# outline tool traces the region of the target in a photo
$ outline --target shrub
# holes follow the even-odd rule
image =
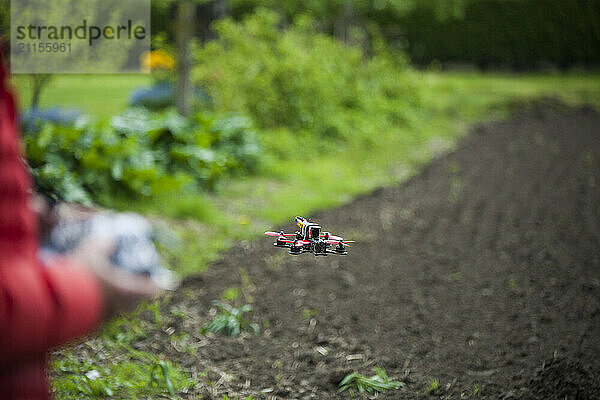
[[[105,204],[112,197],[150,196],[181,189],[197,190],[204,188],[214,188],[221,178],[231,174],[253,172],[258,168],[261,150],[250,120],[234,115],[198,114],[186,120],[171,109],[157,114],[141,108],[130,108],[110,121],[81,118],[69,125],[47,122],[35,126],[33,130],[24,124],[25,140],[30,166],[39,191],[57,199],[88,204],[94,201]]]
[[[462,16],[443,19],[436,18],[435,11],[425,4],[400,19],[387,19],[382,13],[380,20],[381,25],[388,25],[390,31],[397,31],[397,26],[402,26],[404,31],[403,40],[408,40],[408,50],[414,63],[426,65],[435,60],[446,62],[469,62],[483,67],[503,65],[518,68],[529,68],[538,66],[542,62],[551,62],[563,68],[574,64],[593,66],[600,62],[600,0],[465,0]]]
[[[600,0],[463,0],[380,0],[371,2],[355,0],[291,0],[283,2],[274,0],[231,0],[232,14],[242,16],[262,6],[276,10],[289,20],[308,10],[316,17],[320,26],[333,33],[341,16],[350,15],[349,23],[361,30],[368,22],[378,24],[391,45],[408,50],[412,61],[423,66],[437,61],[472,63],[482,66],[511,66],[517,68],[531,68],[547,61],[563,67],[574,65],[597,66],[600,61]]]
[[[336,140],[358,134],[365,138],[376,136],[378,132],[406,122],[414,118],[414,106],[419,98],[416,89],[409,81],[408,68],[401,58],[393,59],[388,54],[382,40],[378,41],[377,54],[367,59],[361,48],[345,45],[326,35],[317,33],[312,20],[304,15],[286,29],[280,32],[278,15],[264,9],[238,23],[230,19],[219,21],[215,27],[220,37],[196,51],[195,80],[209,91],[217,111],[234,111],[249,115],[263,129],[287,128],[296,134]]]

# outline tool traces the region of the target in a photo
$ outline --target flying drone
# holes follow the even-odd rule
[[[316,256],[325,256],[329,254],[345,255],[349,254],[346,249],[350,243],[354,243],[354,241],[346,241],[341,237],[333,235],[328,232],[321,232],[321,227],[319,224],[312,222],[310,218],[307,219],[296,215],[295,221],[300,230],[295,233],[287,234],[283,232],[265,232],[265,235],[278,238],[274,244],[275,247],[289,248],[289,255],[298,255],[303,253],[312,252]]]

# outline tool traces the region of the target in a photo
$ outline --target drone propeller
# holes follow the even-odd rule
[[[273,237],[282,237],[280,236],[289,237],[294,237],[297,235],[295,234],[286,234],[269,231],[264,233],[266,234],[265,235]]]
[[[343,240],[343,238],[335,235],[331,235],[330,233],[329,238],[331,240],[339,241]]]
[[[353,243],[356,241],[352,241],[334,240],[326,240],[326,243],[331,244],[342,244],[345,246],[346,246],[350,247],[349,243]]]
[[[278,240],[279,243],[286,243],[291,244],[295,246],[301,246],[311,243],[308,241],[300,240],[296,241],[286,240]]]

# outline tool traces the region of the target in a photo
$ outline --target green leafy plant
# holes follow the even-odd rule
[[[368,377],[355,372],[348,374],[339,384],[338,392],[342,392],[348,389],[352,394],[355,390],[361,393],[384,392],[388,390],[401,388],[406,385],[403,382],[390,380],[387,375],[385,370],[379,367],[376,367],[376,375]]]
[[[153,385],[166,387],[168,391],[171,396],[175,395],[175,391],[170,375],[170,365],[162,360],[156,362],[153,366],[150,373],[151,377],[151,381]]]
[[[223,291],[223,295],[222,293],[221,298],[223,301],[227,301],[232,302],[236,300],[239,296],[241,292],[240,288],[236,287],[229,287]]]
[[[255,323],[250,322],[244,318],[244,314],[252,312],[252,306],[247,304],[239,308],[236,308],[228,304],[216,300],[212,302],[220,311],[213,320],[202,328],[201,333],[206,334],[207,332],[222,333],[231,337],[236,337],[242,332],[247,331],[251,331],[256,334],[258,334],[260,330],[259,326]]]
[[[428,393],[433,394],[438,394],[439,392],[439,382],[437,378],[433,377],[430,382],[428,389],[427,388]]]
[[[481,390],[480,386],[476,383],[474,383],[474,395],[478,397],[481,396]]]
[[[180,191],[196,192],[200,189],[213,189],[222,178],[229,175],[256,172],[262,151],[250,120],[242,116],[230,114],[199,113],[189,118],[183,118],[173,110],[154,113],[142,108],[131,108],[109,120],[95,120],[82,116],[67,124],[57,123],[39,119],[29,119],[24,127],[28,160],[38,191],[56,199],[87,204],[94,202],[110,206],[116,197],[147,197]]]

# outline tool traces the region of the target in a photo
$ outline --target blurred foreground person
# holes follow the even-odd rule
[[[38,257],[38,235],[37,216],[32,210],[31,182],[22,159],[18,134],[14,99],[5,81],[6,71],[0,56],[0,399],[50,399],[46,371],[46,353],[53,347],[67,342],[96,329],[102,321],[121,311],[132,310],[141,301],[152,297],[160,291],[151,279],[116,269],[110,264],[109,257],[114,248],[114,243],[85,240],[67,256],[53,258],[42,262]]]

